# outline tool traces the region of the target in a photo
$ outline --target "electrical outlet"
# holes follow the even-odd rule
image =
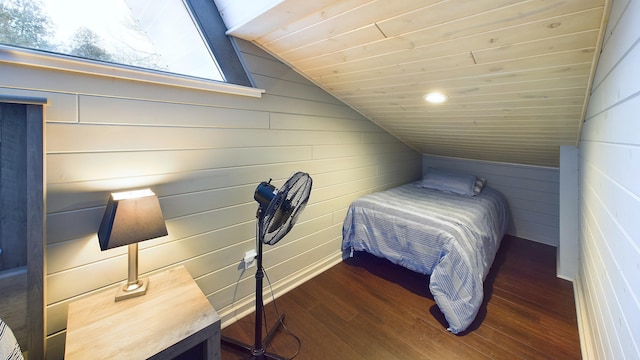
[[[254,266],[257,254],[255,249],[246,252],[243,260],[244,262],[244,269],[248,269]]]

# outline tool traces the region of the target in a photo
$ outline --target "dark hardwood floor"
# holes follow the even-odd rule
[[[455,335],[446,331],[446,324],[428,289],[428,277],[410,271],[364,253],[356,253],[355,257],[335,266],[277,299],[277,309],[286,315],[285,322],[287,329],[300,339],[301,345],[296,359],[581,359],[572,284],[556,277],[556,248],[506,235],[485,283],[485,299],[477,319],[464,334]],[[254,318],[252,314],[223,329],[221,334],[248,343],[253,344]],[[289,358],[295,354],[298,346],[295,338],[282,329],[275,336],[267,351]],[[276,321],[274,306],[271,302],[265,309],[269,325]],[[241,359],[239,355],[223,347],[222,359]]]

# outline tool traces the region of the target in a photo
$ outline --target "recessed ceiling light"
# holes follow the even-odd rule
[[[438,92],[431,92],[424,96],[424,98],[427,102],[432,103],[442,103],[446,101],[447,101],[448,97],[442,93]]]

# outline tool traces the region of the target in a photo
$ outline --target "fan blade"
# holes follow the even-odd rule
[[[272,223],[269,227],[268,232],[274,232],[278,228],[285,224],[295,209],[291,205],[291,201],[285,199],[284,203],[277,210],[273,218]]]

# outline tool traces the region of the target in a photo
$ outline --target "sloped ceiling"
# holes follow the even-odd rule
[[[577,145],[607,15],[610,0],[404,0],[388,1],[354,0],[332,1],[266,0],[255,10],[255,0],[215,0],[231,35],[251,41],[275,56],[421,153],[491,161],[559,167],[559,145]],[[423,96],[430,91],[440,91],[448,96],[448,102],[435,105],[425,102]]]

